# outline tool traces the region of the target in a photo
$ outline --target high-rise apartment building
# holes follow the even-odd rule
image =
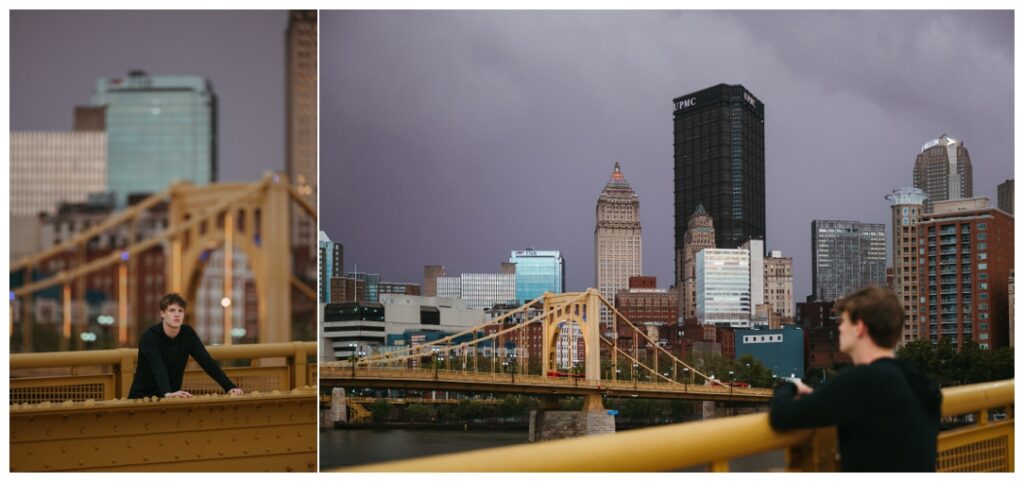
[[[999,209],[1012,215],[1014,213],[1013,209],[1014,201],[1014,179],[1008,179],[997,186],[997,205]]]
[[[745,328],[750,326],[750,318],[752,313],[750,275],[750,251],[746,249],[709,249],[698,252],[696,258],[696,268],[697,318],[701,324],[707,325],[711,324]]]
[[[904,313],[904,326],[902,343],[916,340],[920,337],[918,322],[918,282],[919,250],[917,234],[917,225],[924,213],[924,205],[928,195],[918,188],[899,188],[884,197],[891,202],[892,216],[892,248],[893,276],[892,289],[901,302]]]
[[[85,203],[89,194],[107,191],[107,135],[104,131],[31,132],[10,132],[10,216],[36,216],[40,213],[55,214],[60,203]]]
[[[287,173],[297,192],[313,205],[317,204],[317,128],[317,10],[289,11],[289,21],[286,36],[286,157],[286,167]],[[311,245],[316,222],[304,215],[293,214],[293,243],[300,245]]]
[[[615,294],[618,290],[628,288],[629,277],[642,275],[641,225],[640,225],[638,196],[630,186],[623,175],[617,161],[611,177],[599,197],[596,206],[595,251],[595,285],[606,300],[613,302]],[[611,322],[611,312],[602,306],[602,323]]]
[[[683,286],[685,272],[684,236],[688,228],[688,218],[700,204],[714,220],[715,246],[719,248],[737,248],[749,239],[765,240],[765,183],[764,104],[741,85],[721,84],[674,99],[674,152],[676,285]]]
[[[764,260],[764,293],[765,301],[770,307],[770,312],[780,317],[782,322],[793,322],[794,316],[792,258],[783,256],[780,250],[772,250]]]
[[[924,250],[918,278],[920,298],[919,323],[920,338],[936,343],[946,337],[959,348],[967,340],[973,340],[983,348],[996,348],[1009,346],[1008,283],[1014,260],[1014,248],[1013,217],[1000,210],[990,207],[986,198],[935,202],[933,213],[926,214],[918,225],[918,247]]]
[[[682,282],[677,282],[677,288],[680,292],[681,302],[680,311],[684,319],[691,319],[696,317],[696,278],[695,257],[697,252],[709,248],[715,248],[715,230],[712,217],[704,210],[703,205],[698,204],[687,223],[687,228],[683,241],[683,255],[677,257],[677,273],[682,273]]]
[[[943,135],[937,139],[930,141],[923,145],[916,159],[913,174],[913,186],[922,190],[928,197],[925,201],[925,212],[931,212],[933,202],[969,198],[973,196],[972,166],[969,154],[962,141]]]
[[[318,281],[320,289],[319,303],[331,303],[331,289],[330,282],[332,278],[341,277],[343,273],[344,248],[342,244],[333,242],[324,231],[319,231],[319,260]]]
[[[886,254],[885,225],[850,221],[828,220],[812,220],[812,270],[813,298],[817,301],[832,301],[848,295],[865,286],[874,285],[884,286],[886,282]]]
[[[208,81],[198,76],[149,76],[143,71],[135,70],[125,77],[98,78],[92,101],[93,106],[105,107],[107,136],[107,174],[109,190],[113,192],[118,208],[126,205],[128,194],[160,192],[176,181],[190,181],[196,185],[205,185],[217,180],[216,98]]]
[[[531,249],[512,251],[509,262],[516,265],[516,296],[520,303],[525,303],[537,298],[546,292],[563,293],[565,289],[565,270],[564,259],[559,251],[553,251],[535,250]]]

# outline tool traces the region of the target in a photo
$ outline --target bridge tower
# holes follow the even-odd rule
[[[167,276],[170,290],[181,293],[189,300],[195,299],[206,265],[201,253],[218,248],[223,248],[229,264],[231,251],[237,246],[244,252],[252,268],[258,297],[258,338],[261,343],[291,341],[291,316],[290,291],[292,283],[292,258],[290,254],[289,219],[289,183],[282,174],[272,173],[265,175],[264,182],[257,184],[236,184],[222,183],[197,188],[188,183],[177,184],[172,187],[170,197],[169,231],[174,232],[176,227],[184,225],[197,216],[208,218],[185,229],[170,238],[171,250]],[[224,344],[231,344],[230,317],[226,315]],[[209,207],[226,198],[237,200],[233,203],[211,211]],[[230,276],[226,276],[225,293],[230,293]],[[225,273],[231,273],[231,266],[225,266]]]
[[[549,371],[558,371],[557,362],[557,342],[561,326],[566,323],[574,324],[580,327],[585,348],[583,362],[585,366],[585,380],[600,381],[600,311],[601,305],[600,292],[591,287],[581,300],[578,293],[560,294],[544,293],[544,319],[542,345],[542,363],[545,373]]]

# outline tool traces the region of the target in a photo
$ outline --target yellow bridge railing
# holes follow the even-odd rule
[[[512,446],[354,467],[347,470],[366,472],[617,472],[664,471],[707,465],[714,471],[728,471],[730,460],[775,450],[786,449],[786,471],[833,471],[838,470],[836,432],[834,427],[820,429],[777,432],[770,427],[767,413],[761,413],[705,421],[648,428],[619,433]],[[975,424],[940,433],[938,441],[938,471],[1014,471],[1013,450],[1013,427],[1014,380],[943,389],[943,417],[974,414]],[[989,420],[988,410],[1005,408],[1005,420]]]
[[[109,400],[127,397],[137,364],[137,349],[106,350],[15,354],[10,355],[10,404],[97,400]],[[308,386],[317,386],[316,342],[290,342],[206,347],[212,357],[218,361],[237,360],[250,360],[249,366],[235,367],[224,367],[225,373],[245,391],[285,391]],[[222,394],[221,388],[198,367],[191,367],[186,372],[182,388],[195,394]]]

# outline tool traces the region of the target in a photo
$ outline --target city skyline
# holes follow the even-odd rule
[[[974,195],[996,198],[996,185],[1013,177],[1013,106],[1012,13],[992,12],[322,12],[322,51],[322,84],[338,86],[322,96],[321,118],[322,140],[321,178],[336,188],[322,193],[321,227],[345,245],[351,259],[393,280],[417,282],[424,264],[444,264],[450,272],[481,272],[517,245],[561,250],[568,260],[593,260],[591,200],[604,184],[608,167],[618,161],[643,201],[645,274],[657,276],[666,285],[673,277],[672,98],[720,83],[742,84],[765,103],[767,250],[781,250],[793,259],[795,302],[811,293],[811,241],[808,231],[812,219],[845,219],[889,225],[891,211],[884,195],[912,184],[913,165],[922,145],[944,133],[964,141],[974,164]],[[593,268],[576,262],[567,269],[567,292],[589,288]]]
[[[283,40],[288,24],[288,10],[272,11],[11,11],[10,87],[11,91],[10,124],[10,131],[70,131],[72,126],[74,107],[90,104],[98,78],[126,76],[130,70],[141,69],[154,76],[171,75],[196,75],[209,80],[218,98],[217,132],[218,182],[256,181],[268,170],[285,171],[285,46]],[[55,59],[42,63],[39,59]]]

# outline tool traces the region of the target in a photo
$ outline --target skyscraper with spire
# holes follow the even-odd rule
[[[613,301],[616,292],[621,289],[627,289],[630,276],[640,276],[642,271],[641,228],[639,218],[639,200],[637,195],[629,185],[622,173],[618,162],[616,162],[611,177],[598,198],[596,209],[595,248],[595,285],[606,300]],[[611,314],[602,309],[602,322],[611,322]]]

